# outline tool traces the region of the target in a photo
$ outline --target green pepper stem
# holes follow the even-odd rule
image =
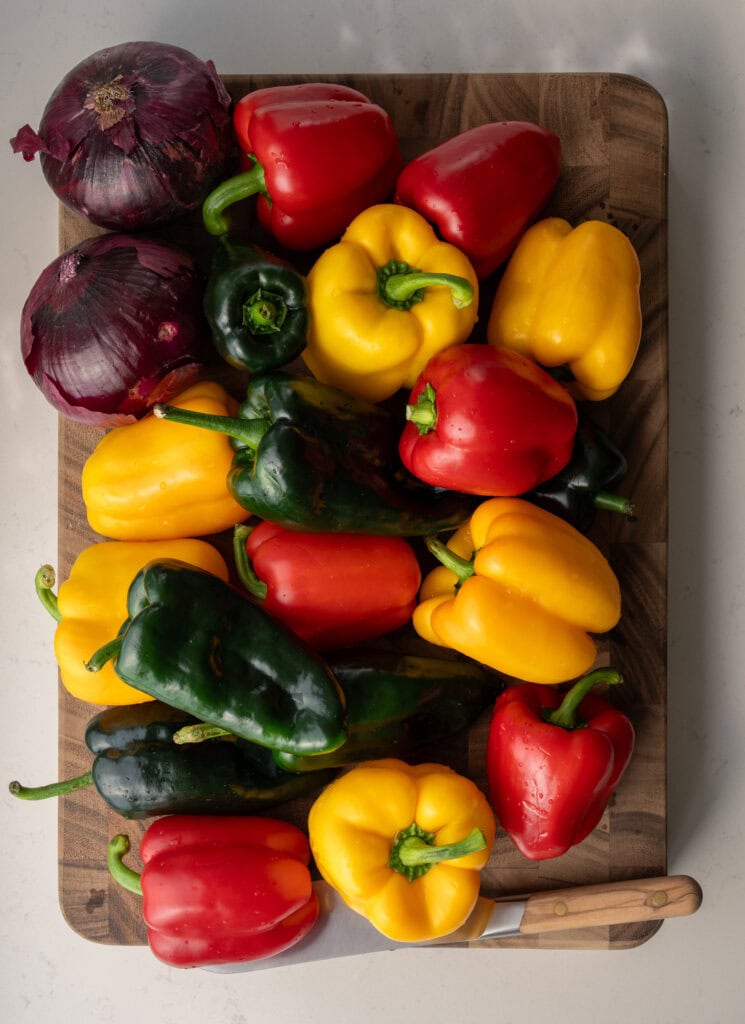
[[[142,896],[141,875],[124,864],[122,859],[130,850],[130,839],[124,834],[117,834],[110,840],[107,849],[107,865],[110,873],[116,882],[129,891]]]
[[[401,873],[410,881],[422,876],[435,864],[460,858],[484,849],[486,845],[485,835],[477,826],[463,839],[454,843],[438,846],[434,844],[435,835],[425,831],[414,822],[407,828],[400,831],[394,839],[389,860],[389,867]]]
[[[288,310],[287,304],[279,294],[265,291],[258,289],[255,293],[246,299],[242,306],[242,324],[251,334],[262,335],[280,332],[286,318]]]
[[[424,289],[432,287],[449,287],[454,305],[459,309],[470,305],[474,297],[473,287],[467,279],[459,276],[443,273],[422,272],[402,261],[392,260],[377,270],[377,292],[379,297],[390,306],[405,310],[424,299]]]
[[[436,427],[437,420],[436,391],[428,381],[418,396],[415,402],[407,404],[405,414],[406,420],[413,423],[416,427],[420,436],[428,433]]]
[[[240,523],[234,528],[233,541],[233,551],[236,568],[240,581],[248,592],[258,600],[263,602],[266,598],[268,589],[266,583],[260,579],[254,570],[246,548],[246,540],[254,528]]]
[[[98,672],[110,661],[117,657],[121,648],[122,642],[122,636],[118,635],[104,645],[92,654],[90,658],[84,663],[88,672]]]
[[[62,622],[62,616],[59,610],[58,605],[57,597],[53,591],[56,580],[56,576],[54,568],[50,564],[45,564],[40,567],[35,576],[35,586],[36,592],[41,602],[53,618],[58,622]]]
[[[428,550],[437,558],[440,563],[457,575],[460,584],[474,574],[474,558],[466,559],[456,553],[435,536],[427,536],[424,541]]]
[[[176,744],[181,745],[197,743],[226,736],[233,736],[234,734],[222,727],[200,722],[185,726],[176,731],[173,735],[173,740]]]
[[[153,406],[152,412],[155,417],[173,422],[210,430],[232,437],[255,450],[269,427],[268,421],[263,419],[242,419],[234,417],[213,415],[159,403]]]
[[[546,721],[552,724],[568,730],[571,730],[578,727],[577,716],[577,710],[582,701],[596,684],[617,685],[623,682],[623,677],[618,671],[612,668],[604,668],[595,670],[578,680],[565,695],[559,707],[546,716]]]
[[[203,224],[208,233],[214,236],[224,235],[229,231],[230,225],[229,220],[224,215],[225,210],[236,203],[259,193],[269,198],[263,167],[252,155],[253,167],[226,180],[216,187],[205,199],[202,208]]]
[[[595,508],[621,514],[631,518],[635,515],[635,508],[633,503],[627,498],[609,492],[599,491],[593,497],[593,504]]]
[[[49,798],[63,796],[80,789],[90,786],[93,782],[93,772],[89,771],[76,777],[42,786],[34,787],[28,787],[15,780],[9,784],[9,792],[20,799],[29,800],[41,800]]]

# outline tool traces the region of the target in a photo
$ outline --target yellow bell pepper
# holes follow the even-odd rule
[[[308,818],[309,839],[315,862],[322,876],[353,910],[366,917],[379,931],[397,942],[421,942],[450,934],[467,920],[479,896],[480,872],[489,859],[497,825],[489,803],[475,783],[446,766],[432,763],[410,766],[394,758],[361,763],[332,782],[313,803]]]
[[[630,372],[640,344],[642,326],[639,259],[630,241],[617,227],[592,219],[573,229],[563,218],[547,218],[533,225],[522,238],[508,264],[496,292],[487,327],[488,342],[524,353],[545,367],[567,366],[574,378],[569,390],[579,399],[602,400],[613,394]]]
[[[380,204],[366,209],[351,222],[340,242],[323,252],[308,274],[310,321],[309,340],[302,356],[311,373],[322,382],[372,402],[382,401],[403,387],[411,388],[434,353],[468,339],[475,324],[478,310],[478,281],[470,261],[459,249],[438,239],[430,224],[414,210],[394,204]]]
[[[117,540],[153,540],[198,537],[221,532],[245,520],[250,514],[234,500],[227,487],[227,479],[234,453],[228,436],[210,431],[197,431],[181,424],[159,420],[151,414],[131,425],[115,428],[103,436],[85,463],[82,474],[82,494],[90,527],[102,536]],[[171,404],[194,411],[215,415],[234,415],[238,405],[221,385],[211,382],[201,382],[181,393]]]
[[[621,614],[621,595],[617,578],[600,550],[571,524],[521,498],[494,498],[482,503],[445,545],[436,539],[428,539],[428,547],[443,564],[429,572],[423,583],[412,623],[417,633],[428,642],[450,648],[507,675],[533,683],[560,684],[584,674],[596,660],[598,647],[590,634],[604,633],[617,624]]]
[[[130,584],[140,570],[153,559],[173,558],[204,569],[227,581],[228,568],[221,554],[208,543],[194,538],[153,542],[132,542],[104,541],[85,548],[73,563],[68,577],[54,595],[55,573],[51,565],[42,566],[36,576],[36,589],[42,601],[58,623],[54,638],[54,649],[63,685],[73,696],[90,703],[105,705],[135,704],[151,700],[150,696],[130,686],[118,677],[110,662],[93,674],[86,669],[86,661],[118,632],[128,615],[127,597]]]

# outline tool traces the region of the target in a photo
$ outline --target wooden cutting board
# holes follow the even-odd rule
[[[608,221],[626,232],[639,254],[642,269],[643,341],[630,377],[615,396],[590,411],[628,457],[629,471],[621,491],[633,499],[638,513],[634,522],[601,514],[592,537],[607,554],[622,584],[623,619],[602,647],[599,661],[619,667],[627,681],[613,697],[633,719],[638,742],[629,770],[596,831],[586,841],[559,859],[536,864],[525,860],[500,833],[482,881],[486,895],[520,892],[666,873],[666,801],[667,365],[667,122],[664,102],[650,86],[630,76],[594,74],[472,74],[324,76],[356,87],[390,111],[407,159],[468,127],[492,120],[528,120],[555,130],[562,142],[563,172],[547,214],[564,216],[574,224],[590,218]],[[142,945],[146,940],[138,898],[110,881],[106,867],[106,844],[116,832],[127,831],[135,850],[146,823],[130,823],[111,812],[92,788],[66,796],[59,804],[59,889],[62,912],[73,930],[94,942]],[[101,432],[61,419],[59,425],[59,529],[58,580],[63,581],[81,548],[99,539],[88,527],[80,492],[80,472]],[[656,923],[588,929],[493,942],[516,947],[626,948],[646,941],[660,926]],[[98,709],[74,699],[59,686],[59,777],[73,776],[88,769],[91,761],[82,741],[85,723]],[[446,748],[449,760],[485,788],[484,757],[488,715]],[[206,262],[209,244],[196,216],[159,235],[186,244]],[[65,209],[60,217],[60,248],[64,250],[96,230]],[[234,98],[268,84],[312,80],[314,76],[272,77],[226,78]],[[277,808],[277,815],[304,825],[307,801]],[[483,287],[482,327],[487,317],[491,294],[488,283]]]

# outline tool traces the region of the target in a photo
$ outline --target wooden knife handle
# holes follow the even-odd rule
[[[702,900],[702,889],[694,879],[685,875],[678,875],[589,885],[533,894],[529,897],[520,927],[520,933],[528,934],[577,928],[648,921],[692,914],[699,908]]]

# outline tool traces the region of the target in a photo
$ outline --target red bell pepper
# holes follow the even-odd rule
[[[263,604],[264,609],[317,650],[331,650],[374,639],[401,627],[411,620],[422,575],[413,547],[404,538],[340,533],[314,533],[291,531],[269,522],[263,522],[255,528],[240,526],[234,532],[234,552],[239,577],[248,591]]]
[[[141,875],[124,865],[121,858],[130,850],[127,835],[116,836],[109,844],[108,862],[113,877],[128,889],[143,896],[142,914],[148,929],[148,942],[154,955],[169,965],[182,968],[249,961],[268,957],[290,947],[308,933],[317,920],[319,908],[309,872],[310,851],[307,836],[294,825],[269,818],[196,815],[173,815],[157,819],[145,832],[139,849],[144,868]]]
[[[209,233],[217,235],[226,233],[229,225],[222,212],[231,204],[258,193],[257,211],[260,222],[280,244],[292,250],[310,250],[337,239],[360,211],[391,196],[402,161],[395,129],[387,112],[359,91],[343,85],[316,82],[264,88],[247,93],[234,107],[233,124],[240,148],[243,172],[220,185],[205,199],[202,218]]]
[[[555,134],[531,122],[507,121],[489,123],[466,130],[410,161],[403,169],[396,184],[395,201],[415,209],[435,226],[442,238],[458,247],[467,255],[480,279],[485,278],[506,261],[524,232],[546,205],[557,183],[561,163],[560,140]]]
[[[578,681],[566,692],[542,685],[526,683],[507,688],[495,703],[487,745],[486,765],[491,804],[502,826],[518,850],[531,861],[559,857],[594,831],[632,756],[635,734],[630,719],[602,698],[589,692],[596,685],[622,683],[621,675],[613,669],[598,669]]]
[[[477,344],[451,346],[431,359],[412,390],[406,412],[407,421],[399,442],[400,457],[411,473],[425,483],[465,493],[487,496],[518,496],[557,474],[571,458],[578,417],[576,405],[566,389],[529,358],[510,350]]]

